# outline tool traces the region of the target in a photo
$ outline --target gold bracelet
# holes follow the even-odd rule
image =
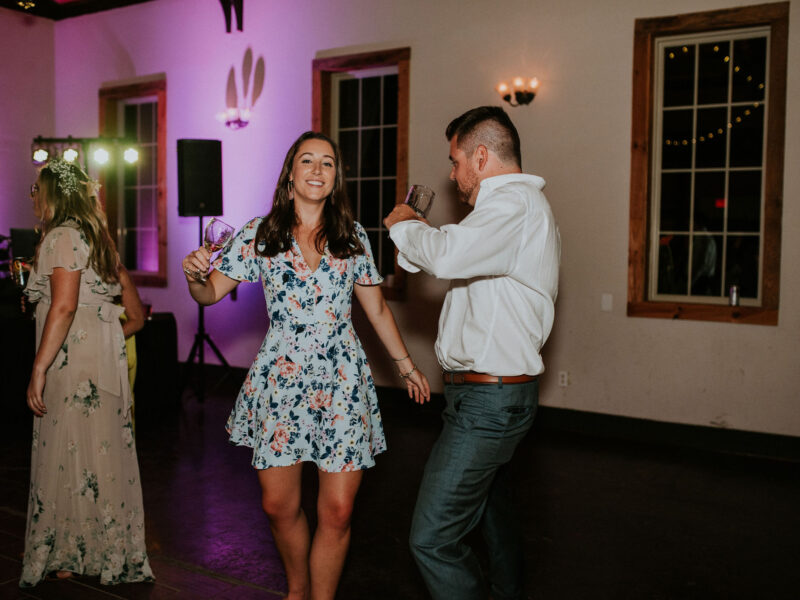
[[[407,380],[412,374],[413,372],[417,370],[417,366],[413,365],[411,370],[404,374],[403,373],[399,373],[399,374],[402,378]]]
[[[393,358],[391,359],[395,362],[400,362],[406,359],[410,358],[410,354],[407,354],[407,355],[399,359],[395,359]]]

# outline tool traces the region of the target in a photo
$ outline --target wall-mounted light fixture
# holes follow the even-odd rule
[[[499,83],[495,88],[504,101],[508,102],[512,106],[526,105],[532,102],[538,90],[539,84],[539,80],[535,77],[528,79],[518,76],[513,79],[511,85],[505,82]]]
[[[39,167],[55,156],[59,156],[68,162],[76,162],[88,171],[90,157],[93,164],[104,166],[117,157],[121,157],[125,162],[132,164],[138,161],[139,153],[134,144],[127,140],[120,138],[77,138],[70,136],[63,138],[46,138],[39,136],[33,139],[31,149],[32,163]]]

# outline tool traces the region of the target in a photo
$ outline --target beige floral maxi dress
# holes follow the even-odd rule
[[[50,571],[61,570],[99,577],[103,584],[153,580],[153,576],[146,553],[143,506],[138,464],[131,425],[131,392],[127,377],[125,346],[119,318],[123,309],[112,302],[121,291],[119,284],[105,284],[88,264],[89,247],[79,230],[69,223],[48,233],[41,245],[36,269],[32,271],[26,291],[29,298],[38,303],[36,309],[37,349],[40,341],[51,300],[50,276],[56,267],[81,271],[78,309],[64,343],[47,372],[44,399],[47,411],[43,418],[34,417],[30,487],[24,561],[20,587],[37,585]]]

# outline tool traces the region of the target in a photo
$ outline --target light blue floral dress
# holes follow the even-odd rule
[[[255,282],[261,277],[270,323],[268,333],[244,382],[226,426],[232,443],[253,448],[252,466],[259,469],[310,461],[326,472],[354,471],[374,466],[374,456],[386,449],[376,392],[366,357],[351,320],[351,304],[354,285],[376,285],[382,281],[373,259],[367,235],[359,223],[354,224],[366,254],[344,259],[333,257],[326,247],[317,271],[310,270],[295,239],[290,250],[272,257],[256,255],[254,240],[261,217],[247,223],[213,264],[216,269],[235,280]]]
[[[34,586],[50,571],[63,570],[100,577],[101,584],[147,581],[154,579],[146,553],[143,506],[138,464],[131,424],[131,393],[128,380],[125,343],[119,318],[123,308],[114,304],[114,297],[122,293],[119,283],[106,284],[88,264],[89,247],[73,221],[51,230],[40,244],[36,268],[32,270],[25,292],[36,305],[37,349],[51,303],[50,277],[56,267],[81,272],[78,307],[64,343],[47,372],[43,399],[48,411],[42,418],[34,417],[29,502],[21,587]]]

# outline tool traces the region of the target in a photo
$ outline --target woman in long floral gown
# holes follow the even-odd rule
[[[290,600],[333,599],[349,544],[351,511],[364,469],[375,465],[374,456],[386,449],[375,389],[367,361],[350,319],[353,293],[407,383],[409,396],[422,403],[430,397],[428,382],[414,366],[378,284],[383,281],[374,264],[366,231],[353,220],[346,194],[340,151],[334,142],[322,134],[306,132],[289,149],[277,184],[270,215],[249,221],[219,257],[205,283],[193,276],[210,268],[210,254],[202,247],[186,256],[183,262],[191,295],[203,305],[216,303],[242,281],[262,281],[271,326],[240,392],[227,424],[231,442],[253,448],[253,461],[262,489],[262,503],[286,571]],[[315,463],[318,474],[317,528],[312,537],[300,503],[302,462]]]
[[[123,307],[114,304],[115,297],[135,293],[127,275],[120,276],[118,258],[91,180],[76,166],[56,158],[43,168],[31,191],[35,213],[42,223],[42,236],[25,293],[36,305],[37,350],[26,398],[34,416],[29,504],[21,588],[36,585],[51,571],[63,579],[75,574],[98,576],[103,584],[154,580],[145,549],[144,517],[138,465],[131,425],[131,392],[128,380],[124,338],[127,333],[119,322]],[[136,327],[136,321],[129,321],[125,327]]]

